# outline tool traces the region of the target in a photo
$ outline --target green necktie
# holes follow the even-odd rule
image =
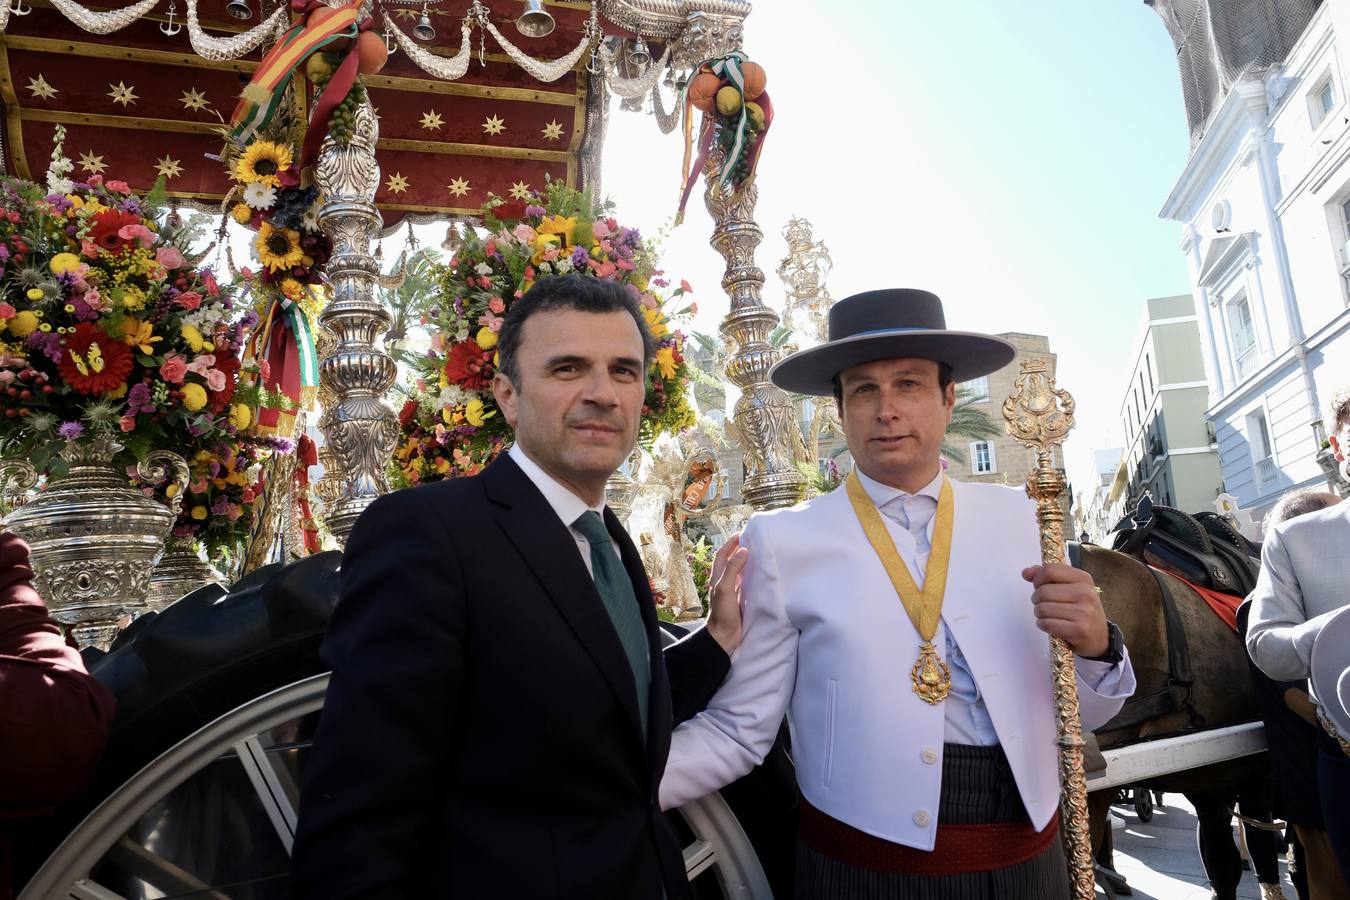
[[[614,550],[611,539],[600,514],[594,511],[586,511],[572,525],[589,541],[593,575],[596,586],[620,640],[633,672],[641,724],[645,740],[648,716],[650,673],[646,633],[633,586],[628,574]]]

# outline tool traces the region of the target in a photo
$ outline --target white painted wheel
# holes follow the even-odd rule
[[[288,897],[287,868],[296,825],[300,769],[308,752],[329,677],[323,674],[301,680],[249,701],[198,730],[152,761],[106,798],[64,839],[19,895],[19,900],[146,900],[185,896],[215,900],[270,900]],[[720,795],[713,795],[679,810],[694,839],[683,850],[687,871],[700,897],[717,896],[739,900],[772,900],[772,892],[750,841]]]

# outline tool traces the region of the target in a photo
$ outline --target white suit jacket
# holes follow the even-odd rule
[[[918,655],[919,638],[841,488],[790,509],[755,515],[741,537],[750,554],[743,577],[744,639],[733,659],[731,672],[704,712],[675,729],[660,793],[663,808],[672,808],[715,791],[757,766],[772,745],[785,711],[789,714],[795,770],[802,794],[814,807],[858,829],[899,844],[931,851],[936,837],[945,722],[942,704],[928,705],[913,692],[910,671]],[[954,527],[943,617],[971,668],[1033,825],[1043,829],[1058,806],[1059,787],[1048,637],[1034,625],[1030,585],[1021,578],[1021,569],[1041,562],[1034,506],[1021,490],[994,485],[953,482]],[[1114,694],[1105,697],[1078,680],[1083,727],[1096,728],[1111,718],[1135,689],[1128,656]],[[898,545],[900,526],[885,520]],[[941,630],[933,641],[940,649],[945,642]]]
[[[1264,539],[1260,575],[1251,596],[1251,607],[1246,642],[1251,658],[1268,676],[1280,682],[1309,678],[1312,647],[1324,623],[1350,602],[1350,502],[1346,501],[1278,524]]]

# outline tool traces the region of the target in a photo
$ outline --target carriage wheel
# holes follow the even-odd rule
[[[1134,807],[1137,815],[1142,823],[1146,823],[1151,822],[1154,812],[1154,808],[1153,799],[1150,791],[1144,788],[1136,788],[1134,791]]]
[[[185,895],[222,900],[287,898],[289,858],[296,826],[301,765],[309,751],[328,682],[327,673],[306,678],[249,701],[196,731],[148,764],[105,799],[65,839],[20,893],[19,900],[124,900]],[[680,809],[681,832],[691,837],[684,850],[685,867],[697,896],[771,900],[772,895],[760,863],[745,833],[720,795],[713,795]]]

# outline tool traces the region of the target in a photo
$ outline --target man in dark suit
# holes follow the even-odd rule
[[[307,763],[291,874],[295,898],[455,898],[633,900],[687,897],[688,889],[681,851],[656,802],[673,723],[695,714],[724,678],[741,630],[735,587],[745,555],[732,543],[718,556],[709,626],[662,653],[653,601],[637,551],[604,502],[604,486],[636,442],[653,342],[637,301],[618,285],[576,275],[543,279],[509,309],[499,337],[495,398],[517,437],[514,447],[480,474],[382,496],[364,512],[347,542],[341,595],[321,653],[334,669],[313,751]]]

